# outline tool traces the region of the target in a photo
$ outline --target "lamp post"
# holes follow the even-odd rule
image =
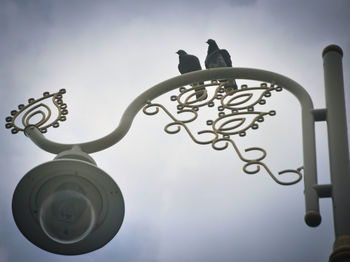
[[[195,143],[211,145],[214,150],[223,150],[231,146],[244,163],[243,171],[249,174],[254,174],[264,169],[274,181],[282,185],[293,185],[302,179],[301,170],[304,170],[305,205],[306,209],[305,221],[308,226],[315,227],[321,223],[321,216],[319,210],[319,198],[330,197],[333,202],[335,236],[334,249],[328,261],[333,262],[350,261],[350,171],[342,67],[342,51],[340,47],[332,45],[325,48],[323,52],[326,104],[325,109],[314,109],[311,98],[303,87],[291,79],[279,74],[262,70],[246,68],[219,68],[192,72],[169,79],[147,90],[136,98],[125,111],[117,128],[109,134],[97,140],[78,144],[64,144],[51,141],[42,136],[50,126],[58,127],[60,121],[65,121],[68,110],[62,99],[65,89],[54,94],[44,93],[43,99],[29,99],[27,106],[19,105],[18,110],[11,111],[11,116],[6,118],[6,126],[14,133],[22,131],[38,146],[48,152],[56,154],[56,158],[33,169],[24,176],[16,188],[13,199],[13,215],[19,229],[31,242],[48,251],[61,254],[79,254],[89,252],[101,247],[114,237],[122,223],[124,215],[124,201],[120,190],[113,180],[99,168],[89,154],[103,150],[119,142],[127,133],[136,114],[142,109],[145,114],[154,115],[163,110],[172,120],[165,128],[166,132],[172,134],[185,130]],[[233,137],[243,136],[251,129],[257,129],[264,118],[277,114],[274,110],[260,111],[256,108],[266,103],[265,99],[283,89],[288,90],[299,100],[301,107],[303,143],[303,167],[296,169],[285,169],[278,174],[291,173],[295,174],[295,179],[288,182],[278,179],[263,161],[266,156],[265,150],[257,147],[245,149],[245,152],[256,151],[261,155],[253,159],[245,157],[234,141]],[[331,184],[319,185],[317,181],[315,138],[315,121],[326,121],[328,127],[329,153],[331,173]],[[206,128],[194,134],[187,125],[197,119],[200,109],[204,107],[214,107],[215,103],[219,103],[218,117],[206,121]],[[179,94],[171,96],[171,100],[177,103],[177,115],[192,114],[191,118],[180,120],[162,105],[151,102],[156,98],[179,87]],[[244,79],[264,82],[258,87],[249,87],[243,84],[239,89],[226,91],[223,86],[234,79]],[[58,113],[56,118],[48,124],[49,119],[52,115],[48,106],[38,102],[52,97],[52,102]],[[213,138],[204,140],[197,137],[208,133]],[[206,88],[201,97],[196,92],[200,86]],[[35,123],[31,123],[38,114],[41,118]],[[259,94],[254,97],[253,93]]]
[[[342,63],[341,59],[343,54],[342,50],[336,46],[328,46],[323,52],[324,70],[326,105],[326,117],[328,132],[329,155],[330,161],[331,185],[327,185],[330,191],[328,197],[332,197],[333,204],[334,226],[336,239],[334,243],[334,250],[330,258],[330,262],[337,261],[350,261],[350,176],[349,155],[346,120]]]

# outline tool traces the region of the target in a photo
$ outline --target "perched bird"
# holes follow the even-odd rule
[[[211,39],[210,39],[206,42],[209,46],[208,47],[207,55],[205,61],[205,65],[206,69],[214,68],[219,67],[232,67],[232,63],[230,55],[227,50],[223,49],[220,49],[215,41]],[[226,92],[232,89],[236,90],[238,88],[235,80],[234,80],[229,84],[225,85],[225,88]],[[228,80],[220,80],[220,82],[225,82]]]
[[[176,52],[179,56],[179,61],[178,68],[180,73],[183,74],[199,70],[202,70],[199,60],[196,56],[188,54],[183,50],[179,50]],[[196,98],[198,99],[203,98],[201,99],[206,99],[206,97],[201,97],[203,96],[203,92],[202,91],[206,89],[203,87],[198,87],[200,88],[195,89],[196,93]],[[198,85],[203,85],[204,83],[202,82]]]

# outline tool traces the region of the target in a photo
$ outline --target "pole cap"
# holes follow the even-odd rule
[[[338,52],[343,58],[343,50],[338,46],[334,44],[330,45],[329,45],[325,48],[324,49],[322,53],[322,57],[324,57],[326,53],[328,53],[330,51],[334,51]]]
[[[314,210],[309,210],[311,211],[307,211],[305,216],[304,218],[307,225],[311,227],[317,227],[321,222],[321,217],[319,212]]]

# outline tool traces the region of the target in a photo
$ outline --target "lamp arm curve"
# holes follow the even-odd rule
[[[117,128],[109,134],[99,139],[88,142],[77,144],[63,144],[54,142],[47,139],[42,135],[38,129],[32,126],[27,127],[25,131],[26,135],[38,146],[44,150],[51,153],[57,154],[63,151],[72,149],[74,146],[89,154],[103,150],[119,142],[128,132],[135,116],[146,104],[161,95],[182,86],[188,85],[196,82],[200,82],[215,79],[241,79],[254,80],[273,83],[282,87],[292,93],[298,99],[301,106],[302,120],[304,176],[305,198],[307,215],[305,217],[306,223],[311,226],[318,223],[309,222],[308,213],[312,214],[312,216],[319,214],[319,205],[317,193],[312,186],[317,184],[316,157],[315,134],[313,108],[313,104],[310,96],[302,86],[293,80],[280,74],[260,69],[246,68],[213,68],[215,69],[201,70],[188,73],[171,78],[156,85],[147,90],[134,99],[124,112]]]
[[[71,149],[74,145],[80,147],[83,152],[90,153],[94,153],[103,150],[112,146],[121,140],[129,130],[135,116],[147,103],[163,94],[175,89],[195,82],[216,79],[228,78],[254,80],[274,83],[281,86],[285,89],[289,91],[297,97],[302,107],[303,111],[310,112],[313,108],[312,100],[307,92],[303,87],[293,80],[277,73],[259,69],[247,68],[217,68],[213,69],[203,70],[188,73],[171,78],[156,85],[147,90],[134,99],[125,110],[119,124],[116,129],[109,134],[99,139],[88,142],[77,144],[69,144],[57,143],[47,139],[33,126],[29,126],[26,130],[25,134],[37,145],[44,150],[51,153],[57,154],[63,151]]]

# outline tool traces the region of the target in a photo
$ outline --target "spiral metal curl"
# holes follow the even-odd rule
[[[63,103],[62,97],[66,92],[65,88],[58,91],[60,92],[51,94],[48,92],[44,92],[42,97],[38,99],[30,98],[27,105],[21,104],[18,106],[18,110],[11,110],[11,116],[6,117],[6,122],[5,126],[7,129],[11,129],[12,134],[16,134],[20,131],[24,131],[25,127],[30,125],[34,125],[43,133],[47,133],[47,128],[51,127],[51,126],[55,128],[59,127],[59,122],[62,122],[66,120],[66,116],[68,113],[67,104]],[[58,111],[56,119],[51,119],[52,114],[51,108],[46,104],[42,102],[43,100],[51,98],[53,105]],[[34,116],[39,116],[39,120],[33,123]],[[21,126],[16,122],[16,118],[21,118],[20,120]]]
[[[179,87],[179,94],[171,96],[169,100],[177,102],[177,114],[190,113],[194,115],[190,118],[185,120],[179,120],[166,109],[163,105],[149,102],[143,109],[143,112],[148,115],[156,115],[161,108],[173,121],[165,126],[164,129],[168,134],[176,134],[183,128],[189,135],[194,142],[198,144],[211,144],[212,148],[216,150],[225,150],[231,145],[238,156],[245,164],[242,169],[247,174],[256,174],[263,168],[275,182],[281,185],[290,185],[298,183],[303,178],[299,169],[295,170],[291,169],[282,170],[278,174],[292,173],[297,175],[296,179],[289,182],[285,182],[278,179],[263,161],[267,155],[264,149],[257,147],[247,148],[244,152],[260,152],[259,157],[249,159],[242,154],[236,144],[230,137],[233,135],[245,136],[249,129],[257,130],[260,123],[264,122],[264,116],[276,116],[276,111],[272,110],[267,112],[255,111],[255,106],[266,104],[266,98],[270,97],[273,91],[279,92],[282,91],[282,87],[276,86],[272,82],[269,86],[265,83],[261,83],[260,87],[249,87],[243,84],[240,89],[225,88],[230,84],[230,80],[223,82],[217,80],[213,80],[208,83],[201,84],[197,83],[191,84],[189,88],[183,87]],[[213,134],[213,138],[205,141],[200,141],[195,137],[186,124],[195,121],[198,117],[198,111],[204,106],[215,107],[215,102],[219,102],[218,111],[218,117],[214,120],[207,120],[206,124],[212,128],[197,132],[198,136],[205,133]],[[207,88],[215,88],[214,92],[210,95]]]
[[[301,176],[300,170],[294,170],[290,169],[281,171],[280,170],[279,175],[287,173],[293,173],[297,174],[297,178],[294,180],[290,182],[284,182],[278,179],[271,171],[266,165],[265,163],[261,162],[261,161],[265,159],[266,155],[267,155],[265,150],[261,148],[257,147],[254,147],[245,149],[245,152],[255,151],[259,151],[263,154],[259,157],[254,159],[249,159],[243,156],[242,154],[235,143],[232,139],[222,138],[223,139],[218,139],[213,141],[212,143],[212,147],[216,150],[223,150],[227,148],[230,142],[237,154],[240,159],[246,163],[243,167],[243,171],[248,174],[255,174],[259,172],[260,170],[260,166],[262,166],[265,170],[275,182],[281,185],[291,185],[297,183],[302,179],[302,174]],[[223,146],[219,146],[216,144],[224,141],[226,141],[226,142]],[[255,170],[249,170],[250,166],[255,166]]]
[[[198,113],[194,110],[182,110],[178,111],[178,114],[189,112],[193,113],[195,115],[191,118],[186,120],[179,120],[168,111],[163,105],[159,104],[154,104],[150,103],[143,108],[143,112],[148,115],[154,115],[158,113],[159,112],[159,108],[163,110],[173,121],[164,127],[164,131],[168,133],[169,134],[174,134],[178,133],[181,129],[181,127],[184,128],[189,135],[190,137],[195,143],[204,145],[205,144],[211,144],[218,136],[214,131],[210,130],[204,130],[197,132],[198,135],[205,134],[213,134],[214,138],[210,140],[205,141],[201,141],[197,139],[186,125],[186,123],[189,123],[197,119],[198,115]],[[169,129],[172,127],[174,126],[177,128],[174,130]],[[150,108],[154,108],[154,111],[149,111]]]

